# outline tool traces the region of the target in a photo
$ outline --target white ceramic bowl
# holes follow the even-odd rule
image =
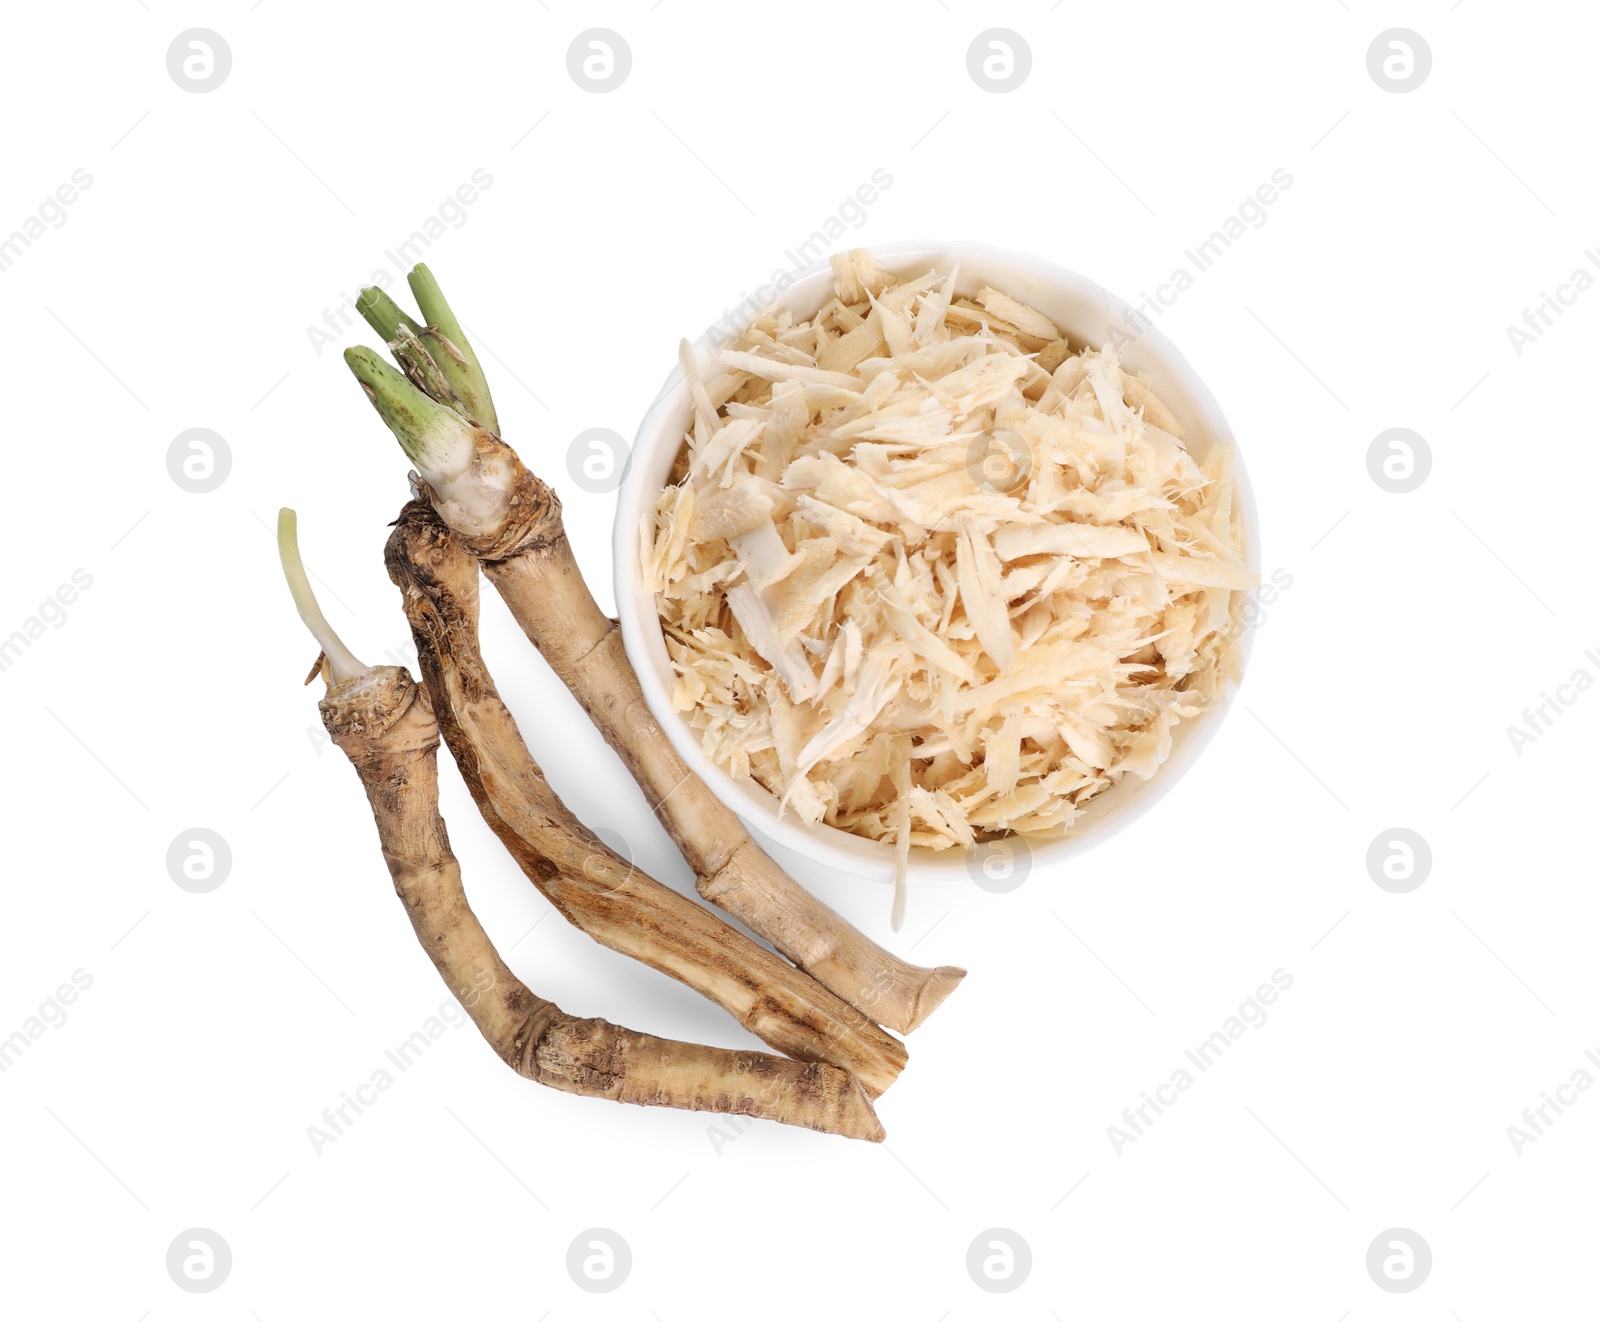
[[[738,782],[702,753],[698,736],[671,706],[669,695],[675,681],[653,596],[643,590],[639,566],[639,521],[663,486],[689,426],[693,406],[682,369],[673,372],[640,426],[618,502],[614,535],[616,598],[627,654],[639,677],[647,704],[685,760],[723,802],[768,840],[848,874],[893,880],[893,848],[828,826],[810,826],[789,813],[779,817],[777,799],[754,781]],[[880,264],[908,277],[959,263],[958,294],[971,295],[987,283],[1039,309],[1058,323],[1073,341],[1098,346],[1110,339],[1113,325],[1123,339],[1122,362],[1134,371],[1148,371],[1155,391],[1182,423],[1190,452],[1202,459],[1214,441],[1232,436],[1218,404],[1175,347],[1153,327],[1127,344],[1138,323],[1128,316],[1129,305],[1086,278],[1039,259],[979,244],[913,242],[872,248]],[[1130,776],[1092,800],[1066,837],[1032,848],[1032,867],[1041,868],[1087,850],[1128,825],[1171,790],[1196,761],[1226,713],[1217,709],[1176,728],[1170,757],[1149,781]],[[768,306],[808,318],[831,297],[832,269],[825,260],[797,276]],[[907,877],[916,882],[967,880],[970,859],[962,850],[912,850]],[[1248,566],[1259,573],[1255,507],[1241,457],[1236,454],[1235,482]],[[726,339],[707,333],[695,347],[706,363]],[[1248,657],[1250,631],[1241,638],[1241,662]]]

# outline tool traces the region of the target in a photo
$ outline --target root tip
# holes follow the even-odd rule
[[[966,976],[967,970],[950,966],[942,966],[931,971],[917,997],[912,1014],[903,1031],[909,1033],[922,1024],[948,997]]]
[[[865,1089],[857,1082],[848,1097],[841,1132],[844,1136],[875,1143],[882,1143],[886,1137],[886,1131],[876,1113]]]

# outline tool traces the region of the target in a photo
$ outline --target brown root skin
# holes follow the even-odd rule
[[[503,523],[490,529],[424,485],[423,493],[464,548],[476,556],[524,631],[627,766],[696,875],[700,896],[736,917],[841,998],[886,1027],[907,1033],[919,1026],[962,980],[966,970],[947,966],[930,969],[911,964],[882,949],[788,876],[752,839],[740,821],[685,764],[646,703],[615,620],[603,615],[588,589],[565,534],[559,498],[503,442],[482,432],[475,440],[477,468],[489,484],[501,484],[510,494]]]
[[[819,1063],[803,1064],[758,1052],[726,1050],[656,1038],[595,1019],[577,1019],[531,992],[505,965],[470,907],[438,808],[436,754],[440,734],[425,697],[403,669],[382,666],[332,688],[320,707],[328,733],[354,764],[368,795],[386,863],[422,946],[491,1047],[519,1074],[560,1091],[630,1103],[751,1116],[877,1142],[885,1136],[862,1086],[843,1069]]]
[[[772,1119],[877,1142],[886,1137],[864,1089],[847,1071],[820,1062],[798,1062],[760,1052],[727,1050],[669,1041],[616,1027],[601,1019],[578,1019],[562,1015],[530,1046],[524,1074],[546,1085],[582,1095],[610,1097],[619,1101]]]
[[[474,488],[496,492],[493,516],[488,518],[479,506],[465,511],[455,501],[421,482],[422,491],[444,522],[476,559],[490,562],[509,558],[565,537],[560,501],[554,492],[523,465],[513,449],[488,432],[478,428],[473,437],[474,457],[472,468]]]
[[[769,1046],[799,1059],[825,1062],[849,1070],[874,1097],[890,1085],[906,1063],[903,1045],[818,983],[618,856],[573,816],[550,787],[526,747],[481,658],[476,635],[477,563],[458,543],[427,503],[414,500],[402,511],[386,549],[386,564],[402,595],[431,704],[446,742],[483,816],[536,886],[568,920],[599,942],[681,980],[720,1005]]]

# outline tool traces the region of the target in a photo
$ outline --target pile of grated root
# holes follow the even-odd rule
[[[644,582],[656,599],[677,682],[673,698],[712,759],[737,778],[752,777],[800,817],[894,846],[902,879],[910,846],[943,851],[1013,831],[1035,840],[1061,837],[1092,799],[1128,775],[1149,778],[1169,755],[1174,726],[1208,710],[1234,672],[1244,593],[1257,581],[1245,566],[1226,443],[1199,463],[1186,451],[1177,419],[1141,379],[1121,369],[1114,349],[1074,349],[1045,315],[993,288],[956,297],[956,270],[900,279],[859,250],[833,258],[835,296],[810,320],[763,314],[702,375],[683,346],[695,416],[674,470],[640,529]]]

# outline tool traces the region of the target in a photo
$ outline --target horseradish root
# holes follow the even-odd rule
[[[386,547],[385,562],[402,595],[429,697],[444,737],[482,814],[527,876],[568,920],[599,942],[674,977],[716,1002],[765,1043],[795,1058],[828,1062],[850,1070],[873,1097],[891,1085],[907,1059],[903,1045],[823,986],[615,854],[566,809],[533,761],[483,662],[477,642],[477,565],[425,502],[413,500],[403,510]]]
[[[404,669],[365,666],[351,655],[321,615],[299,562],[293,512],[280,515],[279,546],[296,605],[322,649],[328,692],[318,706],[329,735],[354,765],[369,799],[386,863],[420,942],[489,1045],[517,1074],[565,1092],[629,1103],[754,1116],[873,1142],[885,1136],[862,1086],[844,1070],[822,1063],[803,1064],[758,1052],[725,1050],[652,1037],[597,1019],[578,1019],[532,993],[505,965],[469,905],[438,809],[436,753],[440,735],[425,698]]]
[[[475,555],[528,637],[581,704],[645,793],[654,810],[696,875],[699,894],[746,924],[833,993],[889,1028],[907,1033],[919,1025],[965,977],[961,968],[918,968],[881,949],[791,879],[751,838],[738,818],[690,771],[647,706],[615,622],[599,610],[578,568],[562,524],[559,499],[491,430],[470,423],[493,409],[479,404],[474,415],[426,360],[432,352],[413,321],[377,290],[364,292],[360,308],[406,369],[403,377],[365,348],[347,351],[346,360],[415,466],[433,507],[466,549]],[[455,324],[430,277],[435,306],[424,315]],[[473,361],[471,350],[453,339],[450,346]]]

